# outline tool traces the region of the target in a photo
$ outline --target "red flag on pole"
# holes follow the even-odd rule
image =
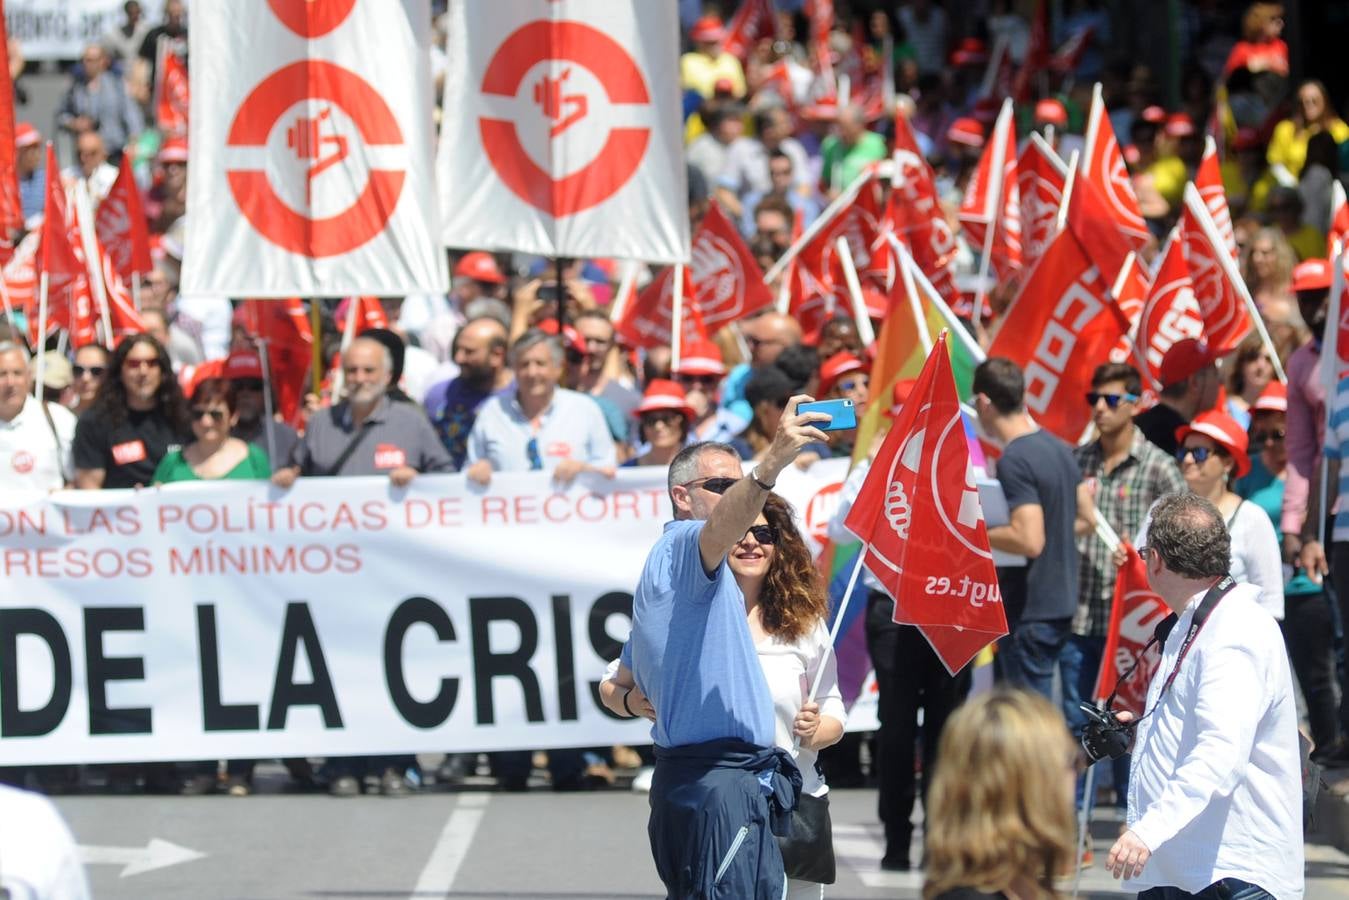
[[[348,302],[355,304],[355,334],[358,335],[370,329],[388,329],[390,324],[385,310],[377,297],[367,296],[350,297]]]
[[[726,36],[722,44],[723,51],[732,54],[744,63],[753,49],[763,38],[777,35],[777,19],[772,0],[744,0],[727,25]]]
[[[246,300],[235,310],[235,324],[240,325],[253,337],[266,343],[268,361],[278,409],[287,422],[297,422],[312,356],[311,349],[313,338],[306,307],[299,298],[289,298],[282,300]]]
[[[1327,258],[1333,260],[1338,256],[1343,248],[1349,244],[1349,204],[1346,200],[1346,195],[1343,185],[1338,180],[1333,183],[1332,188],[1331,221],[1327,239]]]
[[[156,124],[160,131],[168,135],[186,135],[188,131],[188,122],[190,99],[189,81],[187,68],[177,54],[168,48],[166,40],[161,39],[159,58],[156,66],[155,103]]]
[[[1079,168],[1082,175],[1099,189],[1107,202],[1107,208],[1118,230],[1134,249],[1140,249],[1149,241],[1150,234],[1144,219],[1124,160],[1102,99],[1101,87],[1098,83],[1094,89],[1085,138],[1085,145]]]
[[[1232,219],[1226,197],[1216,145],[1213,137],[1209,136],[1205,140],[1205,149],[1194,180],[1195,185],[1223,241],[1233,260],[1237,260],[1237,249]]]
[[[828,38],[834,27],[834,0],[806,0],[805,11],[809,20],[809,28],[810,46],[816,57],[816,67],[829,89],[829,93],[833,93],[836,85],[836,81]]]
[[[123,154],[118,175],[107,195],[99,204],[95,220],[95,228],[99,240],[111,258],[116,271],[124,281],[129,281],[133,274],[148,275],[153,269],[149,245],[148,229],[139,189],[134,177],[129,154]]]
[[[738,232],[716,203],[712,203],[694,237],[690,265],[685,269],[683,337],[685,345],[703,332],[714,333],[724,326],[773,305],[773,295],[763,280],[763,273]],[[669,267],[642,291],[624,310],[615,330],[632,346],[649,347],[670,343],[673,324],[673,267]]]
[[[919,627],[948,670],[954,674],[988,644],[1009,633],[975,483],[944,331],[932,350],[915,385],[870,469],[845,524],[864,544],[864,563],[896,601],[894,621]]]
[[[1148,366],[1136,348],[1140,320],[1147,298],[1151,283],[1145,268],[1139,261],[1137,255],[1131,251],[1114,282],[1111,293],[1120,311],[1128,321],[1129,332],[1121,337],[1109,354],[1110,361],[1131,364],[1144,375],[1144,396],[1150,396],[1147,406],[1155,402],[1155,385],[1150,379]]]
[[[1009,99],[1003,105],[990,140],[986,143],[975,173],[961,202],[959,218],[968,235],[972,249],[979,251],[988,244],[988,229],[995,229],[991,239],[991,266],[999,279],[1006,279],[1016,274],[1022,266],[1020,202],[1017,186],[1015,135],[1012,104]]]
[[[9,65],[8,42],[3,0],[0,0],[0,263],[7,261],[13,255],[17,237],[23,226],[23,217],[17,172],[15,134],[14,92]]]
[[[1153,384],[1161,385],[1160,370],[1162,359],[1173,344],[1185,338],[1205,339],[1204,322],[1195,298],[1189,272],[1184,259],[1184,247],[1177,231],[1173,230],[1164,247],[1140,316],[1135,339],[1146,366],[1146,374]]]
[[[1039,259],[1055,236],[1067,175],[1067,168],[1055,152],[1038,134],[1032,133],[1016,163],[1016,174],[1019,197],[1022,234],[1023,264],[1029,266]]]
[[[1168,607],[1152,590],[1149,584],[1145,565],[1135,549],[1126,543],[1127,561],[1118,571],[1105,646],[1092,700],[1102,701],[1115,690],[1120,678],[1135,662],[1154,634],[1157,624],[1171,613]],[[1145,708],[1148,688],[1160,662],[1160,648],[1155,644],[1142,658],[1129,680],[1120,685],[1113,709],[1131,711],[1136,716],[1141,716]]]
[[[959,299],[952,266],[957,248],[955,237],[938,201],[933,172],[923,157],[906,119],[897,115],[891,192],[872,249],[866,273],[892,286],[898,270],[886,235],[891,233],[907,247],[919,267],[949,306]]]
[[[55,288],[59,280],[74,280],[84,271],[84,266],[70,237],[70,216],[52,143],[48,142],[46,150],[46,191],[39,271],[48,273],[51,288]]]
[[[880,213],[875,200],[874,180],[863,185],[857,196],[806,244],[796,256],[790,275],[790,312],[799,321],[804,332],[808,334],[816,330],[837,311],[852,315],[851,300],[838,256],[837,243],[839,237],[846,237],[858,271],[866,271],[870,265],[870,254],[879,230]]]
[[[1255,326],[1251,312],[1252,305],[1244,282],[1236,271],[1234,258],[1222,244],[1222,239],[1197,188],[1192,183],[1185,186],[1183,207],[1178,227],[1184,249],[1185,260],[1210,347],[1218,356],[1233,351]]]
[[[1092,422],[1092,410],[1082,399],[1091,388],[1091,373],[1128,331],[1128,321],[1110,295],[1110,285],[1103,279],[1074,234],[1067,228],[1054,236],[1039,263],[1029,272],[988,350],[989,356],[1010,358],[1025,372],[1025,404],[1040,425],[1071,445],[1076,445]]]
[[[1035,75],[1048,69],[1051,61],[1051,53],[1048,14],[1048,9],[1045,0],[1037,0],[1037,4],[1025,57],[1012,85],[1012,96],[1018,103],[1030,103],[1033,93],[1032,82]]]
[[[1111,211],[1110,202],[1097,183],[1080,171],[1074,174],[1069,191],[1067,225],[1076,234],[1090,257],[1097,265],[1107,279],[1115,279],[1129,254],[1135,252],[1130,241],[1126,239]]]

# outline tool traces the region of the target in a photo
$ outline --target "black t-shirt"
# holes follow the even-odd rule
[[[1160,403],[1134,417],[1134,422],[1148,440],[1170,455],[1174,455],[1179,446],[1175,433],[1179,427],[1189,424],[1187,420],[1167,404]]]
[[[112,427],[92,410],[81,417],[77,424],[72,450],[76,469],[105,470],[104,488],[129,488],[138,484],[151,485],[157,464],[171,450],[178,449],[185,443],[184,437],[159,410],[146,411],[128,410],[124,421]]]
[[[1039,430],[1010,441],[997,463],[997,476],[1006,497],[1009,511],[1026,504],[1038,504],[1043,511],[1045,540],[1043,552],[1026,566],[1024,606],[1021,597],[1009,596],[1004,584],[1004,595],[1010,626],[1019,606],[1024,610],[1018,618],[1029,622],[1071,617],[1077,609],[1079,559],[1073,532],[1077,509],[1076,489],[1080,479],[1079,469],[1067,444],[1045,430]]]

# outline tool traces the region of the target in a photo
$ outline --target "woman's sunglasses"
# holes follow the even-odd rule
[[[779,534],[778,530],[775,526],[768,524],[753,525],[747,530],[746,535],[752,535],[757,543],[761,545],[775,545],[779,538]]]
[[[89,366],[73,365],[72,368],[73,373],[76,378],[81,377],[87,374],[99,379],[104,376],[106,372],[106,367],[102,366]]]
[[[1183,464],[1187,456],[1193,456],[1196,463],[1202,465],[1212,456],[1219,456],[1221,452],[1203,447],[1182,447],[1176,451],[1175,456],[1178,462]]]
[[[197,421],[205,417],[216,423],[223,422],[226,417],[226,411],[217,409],[196,408],[191,410],[191,416],[193,421]]]
[[[1278,443],[1284,441],[1286,434],[1285,429],[1275,429],[1267,431],[1254,431],[1250,433],[1250,440],[1253,445],[1262,445],[1269,442]]]

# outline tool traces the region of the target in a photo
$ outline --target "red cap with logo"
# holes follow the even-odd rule
[[[588,347],[584,338],[573,326],[567,324],[562,326],[561,331],[564,348],[576,351],[583,355],[587,353]],[[559,333],[558,320],[550,318],[538,323],[537,328],[547,334],[556,337]]]
[[[188,142],[185,138],[175,137],[167,140],[161,147],[157,157],[160,164],[188,163]]]
[[[673,367],[673,375],[722,376],[727,373],[721,350],[715,342],[704,340],[694,340],[684,347],[678,364]]]
[[[1061,127],[1066,127],[1068,119],[1066,110],[1062,102],[1053,98],[1045,98],[1036,103],[1034,110],[1034,119],[1037,124],[1046,123]]]
[[[869,370],[869,365],[848,351],[839,351],[833,355],[821,365],[819,372],[819,390],[821,394],[828,393],[842,376],[851,372]]]
[[[948,130],[947,137],[950,142],[972,147],[982,147],[985,141],[984,127],[977,119],[970,117],[956,118]]]
[[[690,31],[690,39],[696,43],[713,42],[719,42],[724,39],[725,33],[722,20],[715,16],[705,16],[697,20]]]
[[[1165,123],[1164,130],[1168,136],[1179,138],[1195,135],[1195,126],[1190,116],[1182,111],[1168,117]]]
[[[1287,413],[1287,387],[1282,381],[1272,380],[1251,405],[1251,412],[1269,411]]]
[[[263,372],[260,358],[257,353],[245,350],[236,350],[229,355],[225,362],[222,375],[226,380],[234,380],[263,379]]]
[[[1299,263],[1292,271],[1292,290],[1295,292],[1327,290],[1332,286],[1333,270],[1327,259],[1312,258]]]
[[[1176,342],[1164,355],[1159,371],[1159,378],[1164,387],[1181,382],[1213,363],[1215,359],[1207,344],[1194,338],[1187,338]]]
[[[1161,124],[1167,121],[1167,114],[1164,108],[1158,105],[1151,105],[1142,110],[1140,117],[1143,121],[1154,124]]]
[[[684,388],[674,381],[663,379],[653,379],[647,386],[641,402],[634,411],[635,416],[640,416],[652,412],[673,410],[682,413],[689,421],[694,418],[694,411],[687,401]]]
[[[15,146],[19,149],[39,144],[41,141],[41,135],[33,125],[27,122],[20,122],[16,124],[14,133],[15,137]]]
[[[474,251],[464,255],[455,266],[453,274],[457,278],[465,278],[486,283],[501,284],[506,282],[507,278],[500,270],[494,258],[488,253],[481,251]]]
[[[1208,437],[1232,457],[1235,465],[1234,474],[1236,478],[1241,478],[1250,471],[1250,464],[1248,453],[1248,436],[1238,423],[1228,414],[1215,410],[1209,410],[1198,415],[1192,423],[1178,428],[1176,432],[1177,441],[1183,443],[1190,434],[1198,434]]]

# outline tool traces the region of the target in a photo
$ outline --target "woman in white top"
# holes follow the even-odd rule
[[[1250,471],[1247,434],[1230,415],[1215,411],[1208,411],[1198,415],[1192,423],[1176,430],[1181,446],[1176,455],[1189,489],[1213,503],[1224,516],[1231,538],[1231,574],[1237,582],[1254,584],[1260,588],[1259,604],[1279,621],[1284,617],[1284,584],[1280,544],[1268,515],[1258,506],[1243,499],[1230,489],[1230,483]],[[1151,514],[1140,531],[1137,545],[1144,544]]]

